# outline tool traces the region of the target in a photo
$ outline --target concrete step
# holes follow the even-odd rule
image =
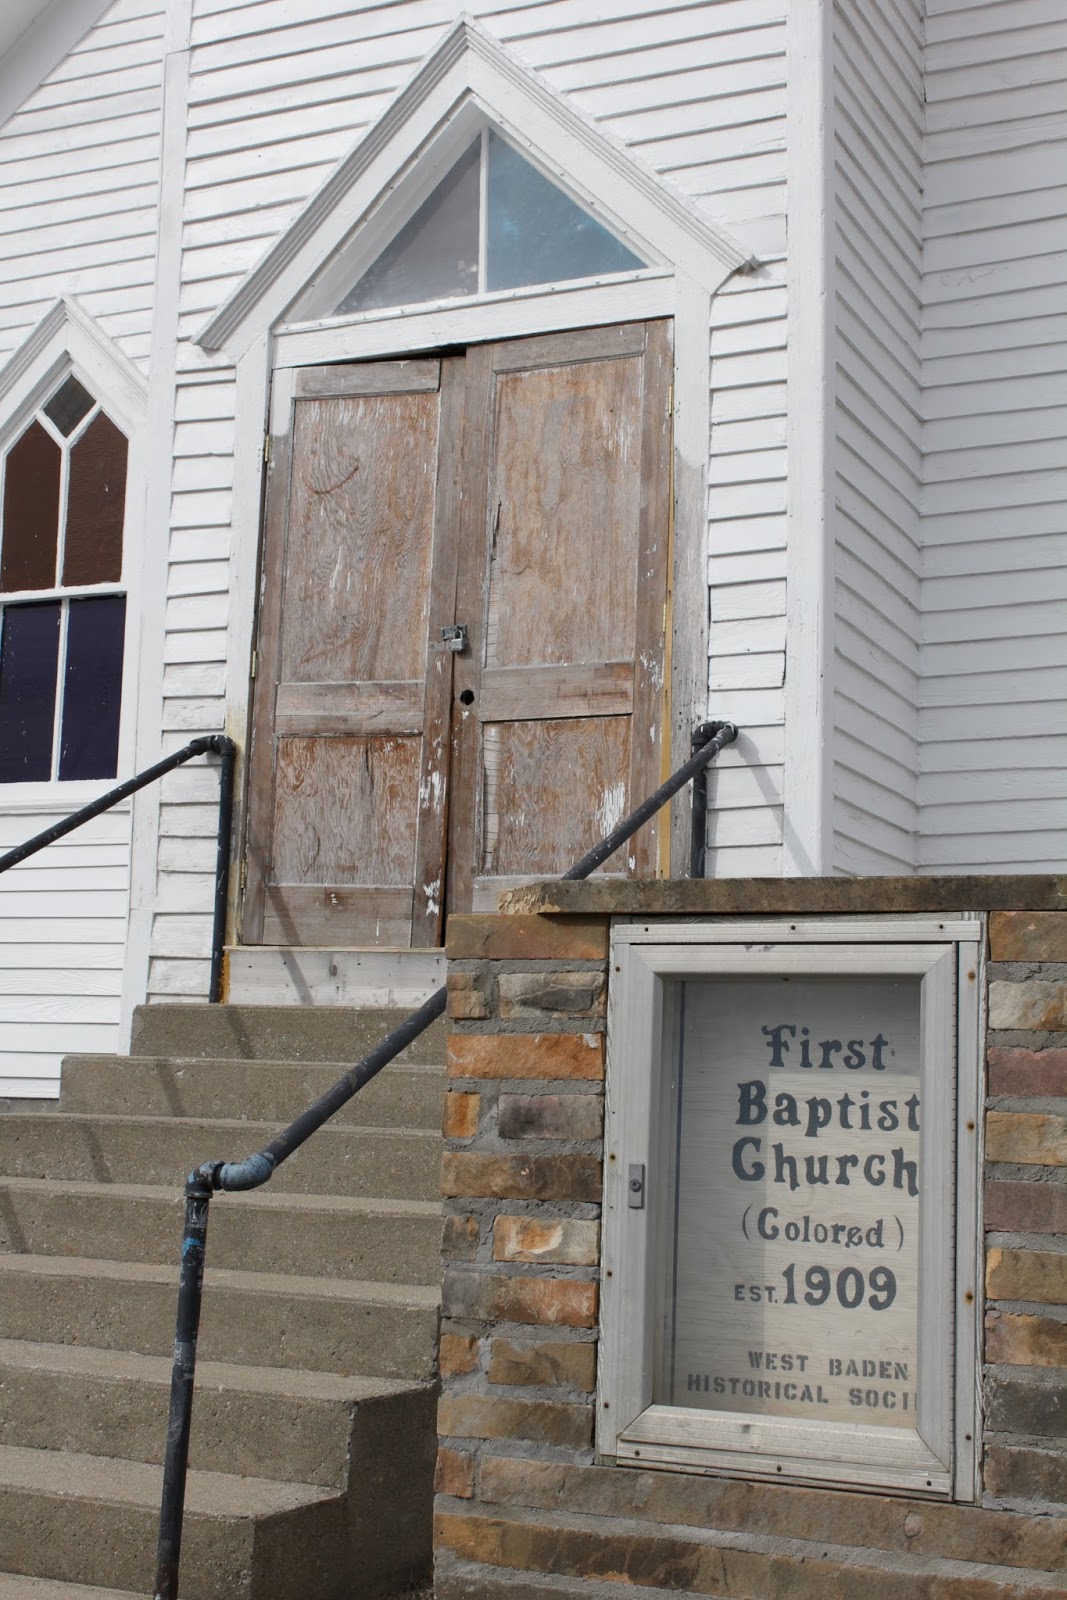
[[[440,1270],[441,1209],[438,1202],[273,1193],[273,1185],[246,1194],[217,1196],[210,1210],[208,1258],[214,1267],[411,1283],[436,1284]],[[0,1251],[51,1256],[73,1256],[166,1265],[177,1264],[185,1206],[180,1191],[175,1187],[0,1177]]]
[[[129,1592],[67,1583],[57,1580],[37,1578],[13,1574],[0,1573],[0,1600],[143,1600],[143,1596],[136,1596]]]
[[[434,1422],[436,1391],[434,1385],[201,1361],[197,1367],[191,1466],[205,1471],[254,1472],[257,1477],[341,1489],[348,1483],[351,1462],[370,1459],[391,1448],[395,1439]],[[36,1449],[81,1452],[162,1464],[172,1367],[168,1358],[66,1345],[0,1340],[0,1444]]]
[[[90,1455],[0,1446],[0,1568],[8,1571],[151,1594],[161,1481],[160,1468]],[[337,1567],[346,1543],[342,1499],[336,1492],[312,1486],[212,1473],[189,1474],[182,1559],[182,1600],[339,1600],[350,1591]]]
[[[438,1288],[229,1270],[207,1267],[199,1350],[203,1360],[393,1378],[430,1379],[435,1371]],[[33,1255],[0,1255],[0,1338],[101,1348],[167,1357],[173,1346],[177,1275],[175,1267]]]
[[[346,1007],[157,1004],[138,1007],[134,1017],[131,1052],[134,1056],[227,1058],[317,1063],[328,1062],[351,1064],[360,1060],[409,1015],[408,1009],[365,1010]],[[409,1046],[398,1059],[408,1063],[439,1065],[445,1061],[446,1026],[441,1018]]]
[[[264,1147],[279,1131],[278,1123],[213,1119],[143,1118],[38,1112],[10,1112],[0,1119],[0,1173],[18,1177],[181,1186],[190,1168],[209,1159],[240,1160]],[[434,1200],[439,1196],[440,1136],[427,1130],[326,1127],[281,1167],[271,1182],[272,1191]]]
[[[100,1055],[66,1057],[63,1064],[61,1110],[83,1113],[272,1120],[280,1127],[295,1117],[334,1084],[345,1069],[337,1063],[299,1063],[263,1060],[138,1058]],[[443,1066],[393,1064],[362,1089],[332,1120],[333,1125],[405,1126],[440,1131],[446,1079]]]

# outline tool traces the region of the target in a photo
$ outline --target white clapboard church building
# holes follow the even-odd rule
[[[10,846],[197,733],[226,730],[241,747],[230,943],[241,948],[432,949],[448,910],[489,903],[498,879],[556,870],[681,756],[692,724],[709,714],[734,719],[744,732],[716,769],[708,871],[720,875],[1038,871],[1062,865],[1065,851],[1064,51],[1066,23],[1050,0],[821,5],[812,0],[499,4],[459,16],[458,2],[11,0],[0,24],[0,436],[3,474],[0,832]],[[2,882],[0,1093],[53,1096],[63,1052],[115,1048],[137,1003],[207,993],[216,779],[200,762],[13,871]],[[665,838],[628,870],[668,871]],[[467,626],[469,649],[445,653],[441,627]],[[269,999],[271,968],[248,961],[240,970]],[[367,975],[386,990],[398,975],[384,960]]]
[[[1059,0],[215,0],[212,0],[6,0],[0,15],[0,847],[15,845],[200,734],[226,733],[238,746],[225,979],[232,1006],[400,1007],[441,981],[445,918],[495,906],[500,888],[560,872],[687,756],[692,727],[711,716],[740,726],[711,779],[707,873],[721,877],[1054,872],[1067,856],[1067,17]],[[79,1164],[46,1145],[63,1059],[134,1049],[160,1060],[178,1011],[208,996],[219,777],[214,758],[198,758],[0,878],[0,1098],[24,1132],[13,1195],[65,1176],[71,1213],[91,1180],[150,1186],[161,1124],[184,1110],[180,1083],[134,1105],[86,1078],[79,1116],[106,1111]],[[645,877],[688,872],[683,805],[608,869]],[[137,1589],[136,1572],[63,1565],[59,1533],[42,1575]],[[76,1258],[81,1245],[45,1240],[24,1217],[3,1249]],[[274,1122],[301,1103],[279,1097],[209,1114]],[[146,1122],[125,1168],[107,1141],[134,1114]],[[75,1429],[65,1444],[81,1464],[97,1458]],[[56,1325],[4,1336],[64,1343]],[[70,1416],[92,1408],[69,1370]],[[186,1054],[242,1056],[212,1037]],[[403,1203],[433,1211],[433,1188]]]

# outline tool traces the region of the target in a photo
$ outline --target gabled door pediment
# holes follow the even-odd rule
[[[202,329],[196,341],[207,350],[224,350],[235,361],[263,334],[315,306],[320,317],[340,302],[338,265],[353,249],[371,262],[487,124],[642,260],[680,270],[711,294],[731,272],[750,264],[750,257],[719,228],[522,64],[481,26],[464,17],[451,28],[379,119],[340,162],[299,215]]]

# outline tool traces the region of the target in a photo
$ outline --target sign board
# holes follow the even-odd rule
[[[619,924],[612,932],[597,1443],[602,1460],[969,1498],[976,1491],[975,1406],[977,1356],[977,993],[979,924],[968,918],[863,919]]]
[[[718,1411],[915,1428],[918,1381],[920,1160],[920,980],[799,977],[689,980],[680,995],[675,1076],[676,1162],[673,1235],[663,1288],[666,1331],[658,1397],[665,1403]]]

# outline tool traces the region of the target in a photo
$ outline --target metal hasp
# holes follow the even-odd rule
[[[468,649],[469,641],[468,626],[463,624],[442,626],[441,631],[442,639],[447,649],[454,653],[463,653]]]
[[[243,1191],[264,1185],[284,1161],[446,1010],[447,989],[444,985],[261,1151],[238,1162],[209,1161],[190,1175],[186,1187],[186,1232],[184,1240],[159,1532],[156,1600],[176,1600],[194,1377],[209,1202],[213,1191]],[[702,773],[723,747],[737,738],[738,729],[729,722],[700,724],[700,744],[688,761],[563,876],[568,880],[585,879],[690,781]],[[644,1205],[644,1167],[630,1167],[630,1179],[640,1173],[638,1206]]]
[[[221,999],[223,955],[231,837],[236,746],[225,734],[199,736],[181,748],[0,857],[0,872],[5,871],[79,827],[196,756],[214,753],[220,757],[220,783],[209,1000],[214,1003]]]

